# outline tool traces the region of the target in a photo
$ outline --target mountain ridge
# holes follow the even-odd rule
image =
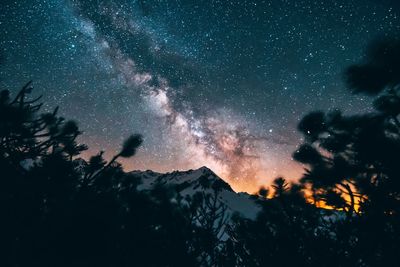
[[[192,196],[198,192],[207,194],[218,190],[218,200],[227,207],[227,212],[230,215],[237,213],[243,217],[254,220],[261,209],[252,196],[243,192],[237,193],[232,189],[230,185],[217,175],[205,165],[197,169],[192,169],[184,171],[180,171],[176,170],[171,172],[161,173],[150,170],[141,171],[137,170],[129,172],[140,179],[142,183],[138,185],[138,190],[150,190],[157,185],[169,186],[174,188],[182,197]]]

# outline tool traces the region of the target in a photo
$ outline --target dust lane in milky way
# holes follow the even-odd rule
[[[1,67],[2,87],[16,89],[27,80],[34,79],[37,91],[45,94],[49,109],[60,104],[62,113],[67,117],[77,119],[85,133],[81,139],[91,147],[91,153],[104,148],[110,155],[116,151],[123,138],[132,132],[141,132],[146,142],[137,157],[123,162],[128,169],[152,169],[159,171],[194,168],[206,165],[231,183],[235,190],[252,192],[278,175],[297,180],[303,168],[292,161],[291,154],[302,140],[296,130],[297,121],[310,110],[339,108],[349,113],[362,112],[369,108],[370,99],[360,96],[352,96],[345,91],[341,78],[341,69],[360,59],[364,47],[373,37],[399,34],[399,7],[392,1],[286,1],[282,0],[260,1],[144,1],[125,0],[115,1],[72,1],[8,1],[1,7],[0,18],[1,47],[4,61]]]

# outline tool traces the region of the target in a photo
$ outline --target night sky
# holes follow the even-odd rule
[[[262,184],[266,184],[279,175],[294,180],[301,176],[303,166],[291,160],[291,154],[302,141],[301,136],[295,129],[298,122],[308,111],[340,109],[347,113],[357,113],[369,110],[371,99],[361,95],[351,95],[345,88],[342,77],[343,68],[359,61],[367,44],[375,38],[398,35],[400,31],[400,7],[396,0],[295,0],[239,0],[235,1],[123,0],[118,1],[84,0],[44,0],[14,1],[2,0],[0,6],[0,86],[15,92],[27,81],[34,80],[35,94],[44,94],[45,108],[49,110],[60,104],[60,114],[69,119],[77,120],[84,133],[80,141],[90,145],[89,155],[105,149],[108,156],[117,152],[123,139],[135,132],[143,134],[145,142],[137,156],[123,162],[126,169],[151,169],[158,171],[195,168],[206,165],[230,183],[235,190],[253,192]]]

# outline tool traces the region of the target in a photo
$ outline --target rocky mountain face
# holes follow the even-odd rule
[[[229,216],[235,213],[249,219],[255,219],[258,213],[261,209],[252,196],[246,193],[237,193],[232,190],[232,188],[212,171],[206,167],[202,167],[196,170],[180,171],[176,171],[169,173],[158,173],[150,170],[144,171],[133,171],[132,174],[140,178],[141,183],[138,187],[139,190],[149,190],[158,185],[166,186],[175,189],[181,197],[193,197],[196,193],[209,194],[214,194],[216,189],[218,192],[218,202],[226,207],[226,212]]]

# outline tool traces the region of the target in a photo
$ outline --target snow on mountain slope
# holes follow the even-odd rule
[[[238,213],[242,216],[249,219],[255,219],[258,213],[261,209],[251,197],[248,193],[237,193],[233,191],[231,187],[207,167],[202,167],[196,170],[180,171],[176,171],[164,174],[155,172],[149,170],[145,171],[133,171],[131,173],[140,177],[143,183],[138,186],[138,190],[149,190],[158,184],[170,186],[175,186],[182,197],[188,196],[193,196],[196,192],[213,193],[212,185],[217,182],[221,188],[219,195],[219,200],[226,205],[228,214]]]

